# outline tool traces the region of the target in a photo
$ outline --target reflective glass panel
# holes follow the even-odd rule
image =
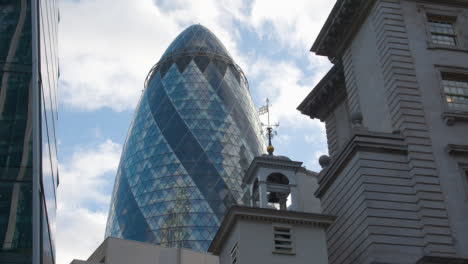
[[[31,43],[32,39],[31,30],[31,11],[29,1],[6,0],[0,2],[0,60],[2,67],[0,74],[1,81],[0,92],[0,244],[0,263],[31,263],[32,259],[32,151],[31,145],[32,131],[32,114],[29,105],[31,99],[32,75]]]
[[[457,37],[454,24],[454,20],[451,18],[438,17],[434,17],[430,16],[428,23],[429,30],[431,34],[432,41],[434,44],[450,46],[457,46]]]
[[[247,82],[242,73],[222,44],[211,31],[200,25],[195,25],[188,28],[177,37],[150,73],[147,85],[135,114],[124,148],[116,181],[105,235],[150,242],[170,247],[183,247],[201,251],[207,250],[226,212],[233,205],[242,204],[248,199],[249,193],[241,181],[253,157],[260,155],[264,149],[258,118],[247,88]]]

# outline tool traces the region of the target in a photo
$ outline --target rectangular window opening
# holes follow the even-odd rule
[[[274,248],[273,252],[278,253],[294,253],[294,247],[293,240],[292,227],[288,226],[273,226],[274,244]]]
[[[468,183],[468,168],[465,168],[464,171],[466,183]]]
[[[447,16],[437,15],[428,15],[427,19],[428,27],[431,36],[431,40],[433,44],[439,45],[457,47],[458,43],[455,25],[456,18]]]
[[[468,75],[466,74],[452,73],[442,72],[442,83],[443,91],[446,103],[449,110],[459,112],[468,112]]]
[[[464,188],[463,188],[465,192],[466,199],[468,199],[468,164],[464,163],[465,164],[459,164],[461,167],[462,177],[462,181]]]

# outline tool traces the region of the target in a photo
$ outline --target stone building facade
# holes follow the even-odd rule
[[[322,157],[321,162],[324,168],[319,175],[319,187],[316,194],[321,200],[323,213],[337,216],[327,231],[329,263],[468,263],[468,49],[468,1],[456,0],[429,0],[423,1],[401,0],[338,0],[323,27],[311,50],[318,55],[327,56],[334,66],[297,108],[304,114],[325,122],[330,157]]]

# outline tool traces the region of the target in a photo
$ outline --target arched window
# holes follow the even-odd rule
[[[284,175],[280,173],[271,173],[267,178],[267,182],[269,182],[277,184],[283,184],[288,185],[289,183],[289,179]]]
[[[283,210],[287,210],[288,198],[290,194],[289,180],[286,176],[280,173],[273,173],[268,176],[266,181],[267,183],[267,200],[269,204],[278,209]]]

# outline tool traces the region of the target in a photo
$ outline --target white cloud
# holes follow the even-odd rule
[[[176,1],[170,4],[172,8],[165,10],[158,8],[151,0],[127,1],[129,0],[73,1],[61,1],[60,43],[61,71],[61,83],[60,96],[61,102],[76,109],[90,111],[105,107],[118,111],[134,108],[143,89],[144,81],[149,70],[158,60],[174,38],[186,27],[195,23],[200,23],[210,28],[227,47],[236,58],[237,51],[236,44],[233,40],[232,16],[226,14],[229,10],[222,7],[221,3],[214,0],[192,1]]]
[[[307,135],[304,135],[304,140],[308,143],[312,143],[314,141],[314,137],[310,135],[305,134]]]
[[[318,131],[315,131],[318,133],[304,133],[304,141],[308,143],[320,144],[321,143],[326,143],[326,133],[324,123],[317,123],[318,127],[319,127]]]
[[[59,211],[58,221],[57,244],[57,258],[56,260],[57,264],[69,264],[74,259],[86,260],[102,242],[104,237],[104,233],[107,217],[107,212],[92,212],[85,208],[72,208],[62,207]]]
[[[92,252],[103,240],[106,221],[110,199],[110,194],[117,167],[120,159],[121,145],[115,143],[110,140],[108,140],[96,146],[87,149],[81,148],[76,150],[70,158],[60,165],[60,184],[58,188],[57,231],[56,243],[57,251],[57,263],[62,264],[70,263],[73,258],[82,259],[86,259]]]
[[[62,86],[60,90],[62,102],[79,109],[94,110],[103,107],[108,107],[118,111],[134,108],[143,87],[143,82],[146,74],[162,53],[175,33],[179,28],[170,21],[165,21],[159,10],[148,0],[136,1],[113,1],[109,0],[95,1],[87,0],[83,1],[61,1],[60,41],[61,73]],[[152,28],[157,24],[157,32]]]
[[[322,132],[323,124],[316,120],[312,120],[308,117],[300,114],[296,108],[313,88],[317,78],[321,73],[317,73],[307,79],[304,72],[293,63],[289,61],[283,61],[257,60],[251,67],[251,77],[259,82],[256,90],[263,92],[262,96],[269,98],[272,105],[271,110],[271,120],[278,121],[282,127],[292,128],[307,127]]]
[[[59,192],[59,204],[64,203],[74,206],[81,206],[83,202],[92,201],[99,203],[107,203],[109,200],[109,195],[102,192],[101,186],[109,183],[101,176],[107,173],[115,171],[119,162],[121,149],[121,145],[113,142],[111,140],[107,140],[95,149],[80,149],[73,153],[71,159],[60,165],[61,181]]]
[[[295,53],[305,54],[303,52],[309,50],[324,22],[335,1],[324,0],[320,1],[302,0],[287,1],[281,0],[257,0],[253,2],[251,13],[249,20],[250,25],[261,35],[269,38],[273,37],[279,39],[282,44],[296,51]]]
[[[105,107],[120,111],[134,108],[141,93],[146,75],[150,69],[157,61],[173,39],[186,27],[195,23],[200,23],[211,29],[225,45],[239,65],[248,73],[250,63],[249,54],[243,54],[238,48],[238,43],[245,41],[240,32],[241,28],[250,28],[259,36],[270,36],[287,48],[289,54],[306,54],[318,32],[333,1],[323,0],[319,1],[297,0],[292,3],[288,1],[276,1],[258,0],[251,2],[239,0],[201,0],[197,1],[171,0],[160,0],[155,2],[150,0],[129,1],[125,0],[102,0],[98,1],[86,0],[78,1],[66,0],[61,2],[61,17],[59,39],[61,78],[60,101],[74,109],[90,111]],[[325,59],[317,59],[310,53],[310,68],[324,63]]]
[[[274,137],[275,141],[279,143],[280,144],[286,144],[291,141],[291,136],[287,134],[278,134],[278,135]]]

